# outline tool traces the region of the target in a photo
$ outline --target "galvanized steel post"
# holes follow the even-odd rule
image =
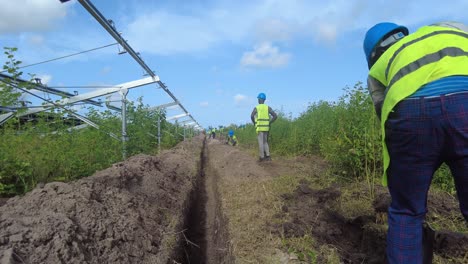
[[[128,139],[126,129],[127,129],[126,114],[126,97],[128,93],[128,91],[127,89],[123,89],[118,92],[121,94],[122,98],[122,105],[121,109],[122,117],[122,156],[125,161],[127,155],[126,150],[126,143]]]

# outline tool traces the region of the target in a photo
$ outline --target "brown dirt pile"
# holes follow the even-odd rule
[[[116,164],[87,178],[68,183],[53,182],[34,190],[22,197],[14,197],[1,207],[0,222],[0,263],[166,263],[174,256],[184,221],[184,215],[189,205],[190,194],[194,187],[198,173],[199,160],[203,142],[201,138],[195,138],[157,156],[138,155]]]
[[[304,179],[293,193],[286,193],[281,196],[285,202],[283,209],[284,213],[289,215],[291,220],[282,224],[281,228],[285,237],[302,237],[309,234],[316,239],[319,243],[331,245],[338,249],[341,259],[345,263],[385,263],[386,231],[385,220],[386,212],[391,200],[386,188],[376,187],[376,197],[372,205],[373,209],[365,214],[361,214],[352,218],[346,217],[337,209],[340,203],[347,202],[341,197],[347,186],[336,184],[330,187],[321,189],[310,188],[309,182]],[[435,231],[434,252],[437,256],[439,263],[462,263],[461,260],[468,258],[468,236],[463,234],[450,232],[439,229]],[[431,192],[428,203],[429,213],[426,220],[433,223],[441,216],[460,215],[456,199],[448,195]],[[357,199],[367,192],[366,187],[354,190],[346,199]],[[323,260],[318,258],[316,263],[327,263]]]

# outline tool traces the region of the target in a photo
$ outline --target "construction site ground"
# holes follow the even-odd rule
[[[385,263],[386,209],[390,200],[386,188],[357,182],[338,183],[330,172],[329,165],[321,157],[273,157],[273,161],[259,163],[254,152],[224,144],[216,139],[206,139],[200,135],[156,156],[138,155],[77,181],[67,183],[57,182],[42,184],[23,196],[0,200],[0,264],[34,263],[211,263]],[[428,203],[429,211],[427,218],[436,228],[434,263],[468,263],[468,235],[449,231],[464,224],[455,198],[445,193],[431,192]]]

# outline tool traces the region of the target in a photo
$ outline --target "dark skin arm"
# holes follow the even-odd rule
[[[271,107],[269,107],[269,113],[272,117],[271,121],[270,119],[270,124],[274,122],[277,118],[277,114],[273,111]]]
[[[257,114],[257,110],[258,109],[254,108],[251,114],[251,120],[254,125],[255,125],[255,115]]]

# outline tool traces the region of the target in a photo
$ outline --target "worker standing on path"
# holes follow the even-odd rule
[[[427,195],[434,172],[445,162],[449,166],[454,179],[461,211],[464,217],[468,222],[468,31],[466,25],[452,22],[445,22],[422,27],[410,35],[407,28],[393,23],[379,23],[367,31],[363,45],[369,69],[368,86],[377,114],[381,120],[384,166],[383,185],[387,185],[392,199],[388,212],[387,257],[389,263],[430,263],[432,258],[432,240],[424,236],[423,224],[427,210]]]
[[[226,138],[226,144],[233,145],[231,146],[236,146],[237,144],[237,138],[234,134],[234,131],[233,130],[229,130],[228,134]]]
[[[270,152],[268,142],[268,136],[270,128],[270,124],[274,122],[277,118],[277,115],[270,107],[264,103],[266,99],[266,95],[264,93],[260,93],[257,97],[259,103],[253,110],[251,114],[251,119],[255,126],[257,134],[259,146],[259,162],[266,161],[271,161]],[[270,121],[270,115],[273,116]]]

